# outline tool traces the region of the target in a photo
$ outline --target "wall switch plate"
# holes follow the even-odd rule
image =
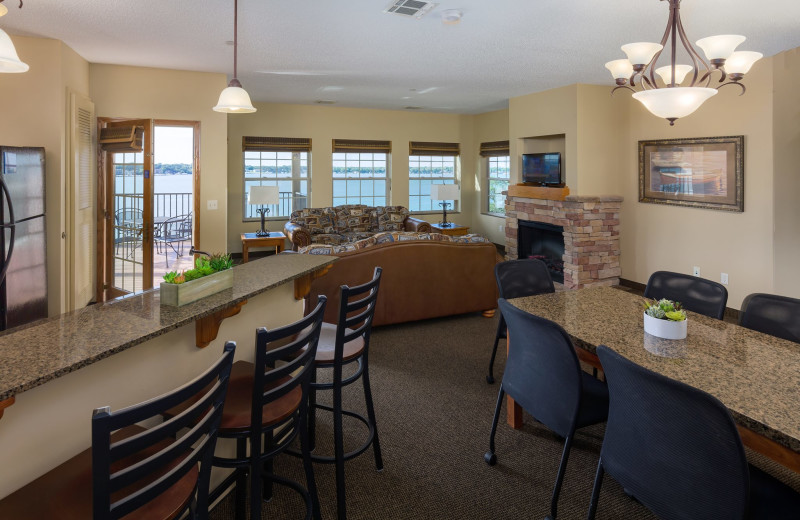
[[[504,230],[504,226],[503,224],[499,224],[498,227],[498,231],[503,232]]]
[[[695,276],[699,277],[700,275],[700,269],[698,266],[694,266],[693,269],[693,276]]]
[[[728,273],[721,273],[721,283],[724,285],[728,285],[729,278],[728,277]]]
[[[208,200],[207,203],[207,209],[210,210],[217,210],[218,208],[218,201],[216,200]]]

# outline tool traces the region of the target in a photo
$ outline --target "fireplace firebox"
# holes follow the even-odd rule
[[[563,256],[565,251],[563,227],[540,222],[518,220],[518,258],[533,258],[541,260],[546,264],[554,282],[564,283],[564,267]]]

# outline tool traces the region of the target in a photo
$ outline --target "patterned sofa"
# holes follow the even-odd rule
[[[341,245],[372,237],[375,233],[393,231],[431,232],[430,224],[423,220],[412,218],[408,209],[402,206],[382,206],[372,207],[365,205],[341,205],[336,207],[306,208],[292,212],[289,220],[284,227],[285,234],[292,243],[292,250],[296,251],[312,244]]]
[[[297,253],[330,255],[339,257],[326,274],[312,281],[306,308],[311,310],[316,304],[318,295],[323,294],[328,298],[324,321],[335,323],[339,313],[339,289],[341,285],[356,285],[371,280],[375,266],[382,266],[383,272],[373,325],[377,326],[480,311],[488,316],[493,314],[498,297],[494,274],[494,266],[500,259],[494,244],[485,238],[478,235],[451,237],[436,233],[384,232],[353,243],[337,245],[314,244],[300,249]]]

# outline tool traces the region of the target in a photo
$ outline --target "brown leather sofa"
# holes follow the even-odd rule
[[[361,284],[370,280],[377,265],[383,268],[376,311],[373,324],[377,326],[480,311],[490,311],[485,315],[494,315],[498,297],[493,268],[500,257],[491,241],[470,243],[424,240],[407,240],[379,244],[362,249],[333,254],[340,259],[333,264],[328,273],[312,282],[306,309],[313,309],[317,302],[317,295],[324,294],[328,299],[325,315],[325,322],[336,323],[338,318],[340,286]]]

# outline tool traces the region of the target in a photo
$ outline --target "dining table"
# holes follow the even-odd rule
[[[594,367],[603,369],[596,355],[596,346],[605,345],[643,367],[711,394],[726,406],[737,424],[744,445],[795,471],[800,473],[800,344],[745,328],[736,324],[687,311],[687,338],[679,340],[662,339],[644,332],[643,321],[645,298],[617,287],[594,287],[519,298],[508,300],[517,308],[558,323],[572,339],[579,359]],[[507,421],[514,428],[522,427],[522,409],[509,398]],[[530,338],[530,348],[536,348],[536,338]]]

